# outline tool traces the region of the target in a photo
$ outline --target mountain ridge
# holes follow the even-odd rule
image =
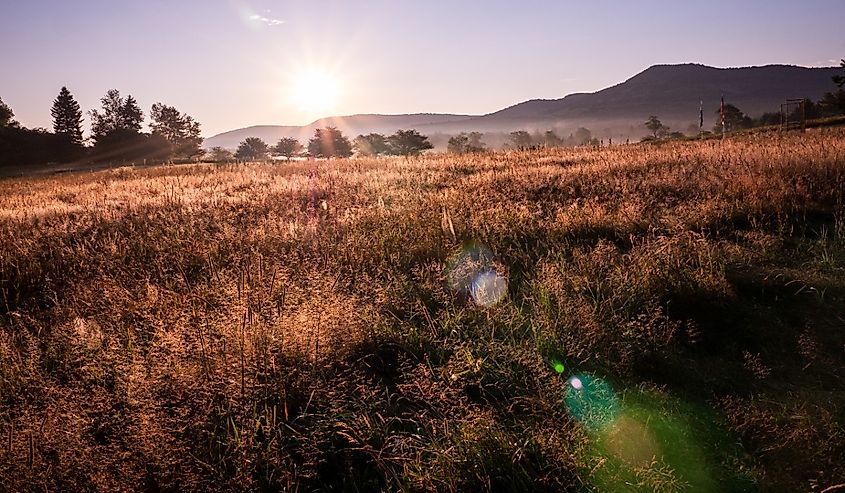
[[[637,137],[645,133],[641,123],[650,115],[658,115],[667,125],[682,129],[698,121],[699,104],[704,103],[706,121],[710,121],[722,95],[727,102],[735,105],[751,116],[779,110],[779,104],[788,98],[820,98],[824,92],[835,90],[831,77],[841,71],[840,67],[806,67],[784,64],[771,64],[747,67],[714,67],[698,63],[655,64],[619,83],[594,92],[572,93],[556,99],[531,99],[482,115],[420,113],[383,115],[373,113],[325,117],[303,126],[254,125],[221,133],[204,140],[204,147],[218,146],[233,148],[246,137],[255,136],[271,142],[284,136],[307,140],[316,128],[328,125],[336,126],[350,136],[371,132],[392,133],[398,129],[414,128],[428,134],[455,133],[463,131],[506,132],[519,129],[536,130],[555,129],[563,134],[582,126],[615,138]]]

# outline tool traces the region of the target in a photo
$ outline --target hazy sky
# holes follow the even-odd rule
[[[573,92],[594,91],[619,82],[656,63],[696,62],[723,67],[779,63],[829,67],[845,56],[845,0],[779,1],[602,1],[461,1],[457,0],[344,2],[338,1],[205,0],[89,1],[0,0],[0,97],[16,112],[16,119],[28,127],[51,127],[49,109],[62,84],[67,86],[87,113],[111,87],[137,98],[145,112],[158,100],[188,113],[202,123],[203,136],[254,124],[304,124],[329,114],[438,112],[484,114],[532,98],[557,98]],[[327,83],[336,94],[333,102],[316,107],[308,87]],[[295,101],[291,93],[310,102]]]

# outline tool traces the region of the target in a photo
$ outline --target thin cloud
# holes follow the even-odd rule
[[[280,19],[270,18],[257,14],[253,14],[250,16],[250,20],[257,21],[263,23],[268,26],[277,26],[281,25],[285,23],[285,21]]]

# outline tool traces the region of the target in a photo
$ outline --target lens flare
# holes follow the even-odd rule
[[[724,471],[716,472],[726,464],[743,463],[742,449],[736,445],[736,440],[719,427],[717,419],[706,409],[677,400],[662,392],[631,389],[617,395],[608,382],[592,374],[576,374],[567,379],[564,402],[569,414],[583,426],[588,445],[583,449],[583,467],[597,491],[628,491],[631,485],[637,485],[636,491],[663,491],[679,489],[694,491],[743,491],[753,489],[754,477],[745,475],[727,476]],[[716,477],[728,478],[730,485],[717,484]]]
[[[581,374],[569,378],[564,398],[564,402],[571,416],[589,429],[600,429],[605,427],[617,417],[619,409],[618,400],[612,387],[604,380],[593,375]]]
[[[471,295],[476,304],[484,306],[490,306],[494,305],[503,299],[507,294],[507,280],[494,271],[487,271],[478,274],[472,283],[471,291]]]
[[[447,281],[451,289],[459,294],[470,298],[479,306],[490,307],[500,302],[507,296],[508,288],[507,278],[497,270],[492,252],[485,246],[475,243],[467,243],[461,251],[450,259],[447,265]]]
[[[561,361],[557,359],[553,359],[549,362],[556,373],[561,374],[565,371],[565,367],[562,361]]]

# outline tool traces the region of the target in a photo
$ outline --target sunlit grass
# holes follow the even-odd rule
[[[844,475],[842,325],[845,318],[845,132],[832,130],[811,133],[751,135],[731,140],[453,156],[436,154],[413,159],[372,159],[133,168],[0,181],[0,429],[0,483],[12,490],[246,490],[607,491],[809,490],[829,486]],[[606,383],[599,400],[584,397],[598,382]]]

